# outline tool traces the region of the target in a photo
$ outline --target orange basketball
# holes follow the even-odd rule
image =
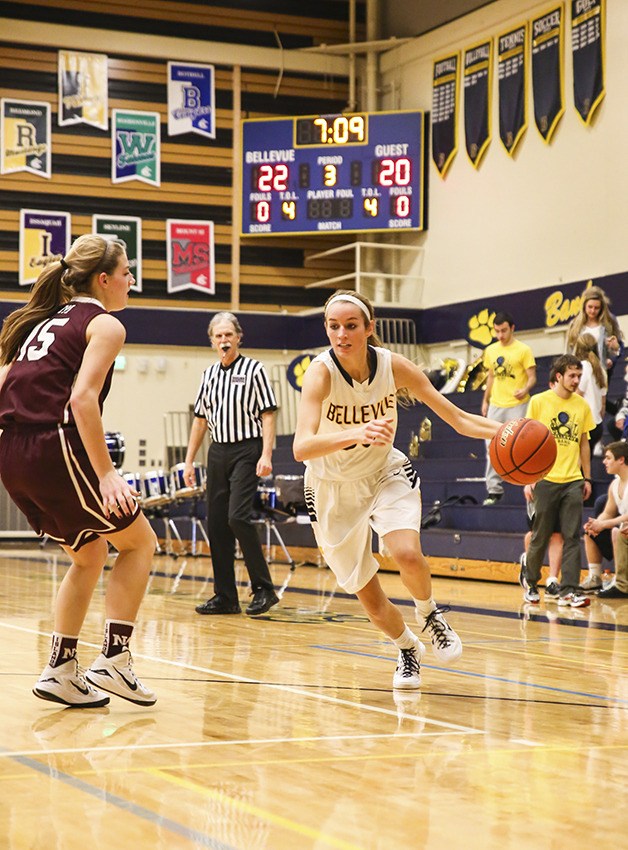
[[[556,461],[557,449],[555,438],[549,429],[539,421],[526,418],[521,418],[504,423],[489,443],[489,455],[492,466],[502,479],[514,484],[521,485],[531,484],[543,478],[550,470]]]

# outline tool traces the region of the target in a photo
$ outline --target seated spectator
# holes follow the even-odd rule
[[[588,590],[602,587],[600,553],[608,559],[609,555],[614,556],[616,565],[616,580],[609,588],[599,591],[598,598],[628,598],[628,443],[620,441],[609,444],[605,449],[603,461],[607,474],[615,476],[609,488],[605,508],[599,516],[588,520],[583,526],[586,533],[585,542],[589,563]]]

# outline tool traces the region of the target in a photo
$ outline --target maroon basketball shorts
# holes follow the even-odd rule
[[[47,429],[25,426],[5,429],[0,438],[0,476],[7,491],[35,531],[77,551],[86,543],[95,540],[98,536],[113,534],[129,526],[139,513],[139,505],[131,516],[106,516],[101,499],[98,480],[75,427]]]

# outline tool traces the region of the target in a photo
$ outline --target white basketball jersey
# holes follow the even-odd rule
[[[318,434],[338,433],[356,427],[374,419],[391,418],[396,434],[397,422],[397,409],[396,390],[392,367],[391,352],[385,348],[369,346],[371,369],[368,379],[362,383],[353,380],[340,364],[331,349],[319,354],[313,362],[322,362],[329,370],[331,381],[330,393],[323,402]],[[357,444],[325,456],[309,460],[305,463],[315,476],[321,479],[341,481],[360,479],[374,474],[397,462],[402,466],[406,460],[405,455],[390,444],[386,446]]]

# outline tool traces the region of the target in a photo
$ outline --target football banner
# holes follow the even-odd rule
[[[118,183],[136,180],[156,186],[160,186],[160,117],[159,113],[113,109],[112,114],[112,183]]]
[[[142,221],[140,217],[112,216],[93,214],[92,219],[92,229],[93,233],[121,240],[125,245],[130,269],[135,279],[135,284],[131,287],[132,291],[142,292]]]
[[[69,249],[71,242],[71,215],[67,212],[57,212],[22,209],[20,213],[19,252],[19,286],[32,285],[47,265],[63,258]]]
[[[107,55],[60,50],[58,54],[58,126],[84,123],[104,130],[108,130],[108,80]]]
[[[532,76],[535,123],[544,141],[548,144],[564,112],[563,91],[563,30],[564,8],[562,3],[532,21],[531,37],[532,41]]]
[[[510,156],[512,156],[527,127],[527,111],[526,107],[527,93],[526,79],[527,75],[526,67],[527,63],[526,43],[527,37],[527,23],[497,37],[498,94],[499,108],[499,131],[501,142]]]
[[[467,153],[474,167],[478,167],[491,139],[490,98],[492,70],[491,55],[492,41],[487,41],[465,50],[464,55],[464,109],[465,141]]]
[[[166,223],[167,227],[167,260],[168,292],[172,293],[188,289],[196,289],[211,295],[215,294],[214,267],[214,230],[212,221],[194,221],[169,219]]]
[[[574,85],[574,105],[580,117],[585,124],[589,124],[595,111],[605,95],[604,80],[605,75],[604,60],[605,0],[572,0],[571,8],[573,69]]]
[[[215,139],[214,71],[214,65],[185,64],[176,62],[168,62],[168,136],[174,136],[190,132],[199,134],[211,139]]]
[[[0,100],[0,135],[1,139],[0,174],[7,174],[24,171],[46,178],[51,178],[51,114],[50,105],[45,102],[15,100],[4,98]]]
[[[459,53],[434,61],[433,72],[432,107],[431,113],[432,133],[432,157],[440,176],[444,177],[457,151],[457,107],[459,64]]]

